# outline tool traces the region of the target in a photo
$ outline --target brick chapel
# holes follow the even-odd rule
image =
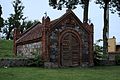
[[[29,58],[33,58],[37,55],[35,54],[39,55],[44,63],[50,63],[53,65],[57,65],[58,67],[67,66],[85,66],[83,65],[92,66],[93,64],[93,25],[89,25],[88,23],[82,23],[72,10],[67,10],[66,13],[59,18],[52,21],[51,22],[49,16],[46,16],[42,18],[42,23],[37,23],[24,32],[25,33],[20,34],[19,29],[14,29],[14,51],[15,55],[19,57]]]

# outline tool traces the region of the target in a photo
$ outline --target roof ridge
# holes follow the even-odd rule
[[[51,21],[51,23],[55,21],[57,22],[57,21],[60,21],[61,19],[68,15],[71,14],[71,13],[74,14],[74,12],[71,10],[66,11],[66,13],[63,14],[62,16]],[[57,24],[55,23],[55,24]],[[53,23],[54,24],[54,23]]]

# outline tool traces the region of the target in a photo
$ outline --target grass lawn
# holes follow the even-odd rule
[[[15,68],[17,67],[10,68],[4,69],[6,68],[0,68],[0,80],[120,80],[120,66],[104,66],[102,67],[83,68],[70,68],[54,69],[47,69],[43,68],[29,67],[19,67]]]
[[[13,41],[11,40],[0,40],[0,58],[7,57],[13,57]]]

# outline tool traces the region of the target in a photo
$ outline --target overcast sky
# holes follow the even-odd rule
[[[48,1],[50,0],[22,0],[23,4],[25,7],[24,11],[22,12],[24,12],[24,16],[28,17],[27,20],[39,20],[41,22],[42,17],[43,17],[45,12],[47,12],[47,14],[51,19],[52,20],[53,20],[60,17],[61,16],[66,12],[66,8],[63,8],[63,10],[56,10],[51,7],[50,8]],[[91,0],[89,9],[89,18],[94,25],[94,41],[102,38],[103,22],[103,9],[100,9],[98,4],[97,6],[94,2],[94,0]],[[110,12],[109,19],[110,19],[109,24],[110,25],[109,28],[110,26],[109,32],[110,30],[109,35],[110,39],[111,37],[115,36],[117,40],[117,42],[120,42],[120,18],[117,13],[115,14],[111,14]],[[3,9],[3,13],[2,17],[5,19],[6,19],[10,16],[9,14],[13,13],[12,1],[14,0],[0,0],[0,4],[1,4]],[[74,12],[81,21],[83,20],[83,8],[82,10],[81,6],[77,6],[77,9],[73,10]]]

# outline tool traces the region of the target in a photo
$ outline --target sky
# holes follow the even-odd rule
[[[66,12],[66,8],[63,8],[62,10],[52,9],[54,8],[50,7],[48,1],[50,0],[22,0],[23,6],[25,6],[25,7],[23,11],[25,17],[27,17],[27,20],[39,20],[41,22],[42,17],[46,15],[43,13],[47,12],[48,17],[49,16],[51,20],[53,20],[60,17],[61,16]],[[103,9],[101,9],[100,10],[99,5],[98,5],[94,3],[94,0],[91,0],[89,7],[89,18],[94,25],[94,42],[99,39],[102,39],[103,23]],[[116,37],[116,41],[119,42],[120,42],[120,18],[117,13],[113,14],[112,15],[109,11],[110,15],[109,13],[109,36],[111,39],[114,35]],[[0,0],[0,5],[1,3],[3,13],[2,16],[5,20],[6,19],[11,15],[9,14],[14,13],[12,5],[12,1],[14,0]],[[82,22],[83,20],[83,10],[79,4],[75,10],[73,10],[73,11]]]

